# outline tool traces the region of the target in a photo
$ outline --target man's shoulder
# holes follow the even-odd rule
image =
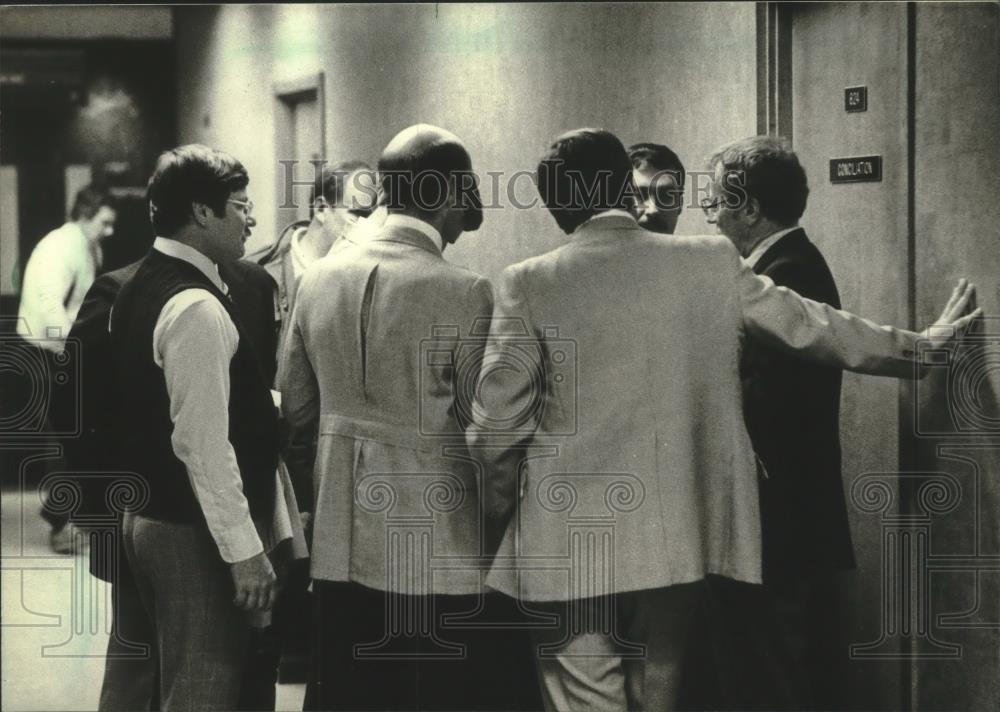
[[[486,277],[467,267],[442,260],[440,264],[444,274],[448,279],[452,280],[457,284],[466,285],[470,287],[480,282],[489,281]]]
[[[760,273],[765,274],[790,268],[805,269],[817,269],[825,272],[829,271],[825,258],[815,244],[809,240],[804,230],[798,230],[781,238],[765,252],[757,263]]]
[[[230,281],[235,280],[247,282],[251,284],[272,286],[275,281],[266,268],[246,258],[220,265],[220,275],[224,281],[231,286]]]
[[[243,261],[266,267],[268,265],[290,258],[289,253],[293,237],[298,231],[306,229],[310,222],[306,220],[297,220],[284,227],[275,241],[265,245],[244,256]]]
[[[33,249],[33,254],[57,254],[61,256],[71,251],[78,251],[85,245],[86,239],[77,227],[71,223],[66,223],[46,233],[38,242]]]
[[[699,234],[695,235],[656,235],[657,239],[661,242],[666,250],[687,250],[696,252],[713,253],[729,256],[739,255],[736,249],[729,239],[722,235],[714,234]]]
[[[714,255],[721,259],[731,261],[735,266],[738,255],[735,248],[726,237],[718,235],[663,235],[636,227],[635,236],[642,240],[654,252],[662,252],[665,260],[669,263],[671,254],[687,253],[707,255]],[[566,258],[579,258],[583,255],[592,255],[595,260],[605,259],[605,254],[589,252],[571,238],[568,242],[545,253],[523,260],[508,267],[503,271],[506,277],[541,277],[552,271]],[[644,259],[650,250],[644,250],[638,258]],[[621,245],[624,250],[625,246],[624,240]]]
[[[807,237],[803,230],[781,240],[763,255],[755,271],[770,278],[779,286],[788,287],[800,295],[821,302],[839,305],[839,296],[836,283],[828,264],[819,249]]]
[[[142,263],[141,259],[125,266],[98,276],[92,284],[85,296],[83,310],[89,303],[98,302],[104,302],[113,303],[122,289],[136,275]]]
[[[95,280],[94,286],[121,288],[121,286],[130,280],[135,275],[142,263],[142,260],[138,260],[125,266],[101,275]]]

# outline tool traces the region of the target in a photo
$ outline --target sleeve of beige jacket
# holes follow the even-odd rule
[[[311,426],[319,418],[319,388],[314,370],[307,353],[300,323],[302,316],[301,288],[293,309],[290,323],[284,338],[277,379],[282,401],[282,414],[292,428],[305,428]]]
[[[483,464],[485,472],[483,494],[486,512],[494,520],[504,520],[511,512],[518,498],[518,470],[523,457],[523,448],[531,443],[544,411],[542,400],[547,397],[543,365],[544,339],[533,327],[527,301],[518,281],[516,272],[508,268],[502,275],[498,285],[490,328],[477,387],[473,421],[466,433],[467,445]]]
[[[919,378],[922,374],[916,363],[919,334],[889,326],[882,326],[853,314],[801,297],[785,287],[778,287],[768,277],[756,275],[745,261],[737,256],[738,264],[737,284],[745,331],[757,339],[811,361],[862,373],[900,378]]]

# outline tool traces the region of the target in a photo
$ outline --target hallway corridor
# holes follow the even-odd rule
[[[47,544],[47,527],[38,515],[39,502],[32,491],[23,496],[16,490],[4,490],[0,504],[2,515],[2,587],[0,591],[2,626],[2,649],[3,710],[95,710],[99,698],[109,626],[110,586],[88,574],[86,556],[58,556],[51,553]],[[300,710],[304,693],[304,685],[278,685],[276,710]],[[78,609],[84,615],[73,615],[73,597],[80,603]]]

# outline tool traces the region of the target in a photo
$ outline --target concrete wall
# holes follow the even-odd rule
[[[958,277],[967,276],[979,284],[981,304],[994,315],[1000,300],[1000,253],[995,239],[1000,183],[995,167],[1000,151],[999,7],[994,4],[917,4],[912,33],[904,4],[797,5],[792,16],[794,145],[809,173],[812,191],[804,225],[831,265],[846,308],[887,323],[906,324],[912,310],[915,327],[933,322]],[[851,660],[850,698],[857,709],[997,709],[996,671],[1000,665],[1000,579],[986,570],[1000,551],[1000,494],[995,477],[1000,468],[1000,406],[1000,341],[965,347],[954,357],[973,367],[942,369],[915,385],[846,375],[841,423],[846,489],[860,476],[879,472],[892,489],[892,506],[883,513],[870,513],[849,502],[858,570],[843,577],[851,644],[879,643]],[[884,176],[882,182],[832,186],[827,175],[829,158],[875,154],[883,156]],[[900,529],[910,532],[913,559],[891,559],[902,550],[883,551],[883,534]],[[842,107],[845,86],[867,85],[869,111],[850,115]],[[979,431],[955,424],[955,405],[979,415]],[[962,571],[933,570],[959,556],[970,557]],[[912,102],[907,74],[910,60],[915,68]],[[992,334],[1000,334],[996,318],[985,325]],[[912,229],[907,216],[910,200],[914,209]],[[900,596],[900,583],[914,585]],[[883,574],[887,562],[898,567]]]
[[[905,41],[905,7],[900,4],[802,5],[793,18],[793,142],[809,176],[811,192],[803,223],[812,241],[822,250],[837,281],[844,308],[886,324],[907,324],[906,200],[906,146],[903,120],[906,106]],[[850,502],[850,485],[864,473],[898,472],[898,381],[844,374],[841,425],[844,480],[858,570],[843,575],[843,603],[849,615],[848,643],[865,643],[879,639],[881,628],[881,520],[876,516],[861,512]],[[898,662],[855,661],[850,665],[851,697],[856,708],[897,709],[901,700]],[[829,158],[879,154],[884,158],[883,182],[832,186],[828,178]],[[869,86],[869,111],[863,114],[845,114],[843,106],[843,89],[855,85]]]
[[[996,237],[1000,218],[1000,175],[997,171],[1000,144],[1000,4],[916,5],[915,195],[916,199],[916,311],[919,324],[932,320],[956,278],[968,275],[980,288],[980,302],[992,317],[984,326],[993,338],[979,345],[973,344],[956,353],[950,383],[943,372],[919,384],[914,404],[919,418],[910,434],[919,469],[950,477],[961,488],[951,511],[932,517],[932,553],[942,557],[968,556],[982,564],[987,556],[1000,556],[1000,409],[997,395],[1000,391],[1000,245]],[[1000,689],[997,684],[1000,667],[1000,573],[968,570],[932,573],[930,637],[944,646],[960,646],[952,659],[919,661],[913,665],[913,709],[1000,709]],[[925,643],[919,648],[942,650],[941,645]],[[956,428],[955,416],[964,422]]]
[[[180,74],[179,124],[181,141],[204,141],[234,153],[248,165],[260,224],[253,246],[272,240],[276,221],[271,193],[276,180],[272,83],[319,71],[326,73],[326,151],[330,162],[356,157],[375,162],[382,147],[399,129],[416,122],[430,122],[451,129],[466,141],[479,173],[532,171],[551,140],[563,131],[590,124],[610,128],[627,144],[644,140],[668,143],[695,170],[715,145],[755,132],[754,6],[734,3],[713,5],[425,5],[384,7],[296,5],[174,9]],[[495,278],[504,266],[559,245],[564,238],[544,209],[513,210],[502,179],[497,201],[508,208],[489,211],[483,228],[449,249],[447,258]],[[689,234],[707,231],[699,209],[688,209],[678,230]],[[532,202],[536,196],[529,179],[517,182],[517,199]]]

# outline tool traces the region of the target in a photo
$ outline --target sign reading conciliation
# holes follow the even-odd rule
[[[878,155],[868,156],[830,159],[830,183],[881,182],[882,178],[882,157]]]

